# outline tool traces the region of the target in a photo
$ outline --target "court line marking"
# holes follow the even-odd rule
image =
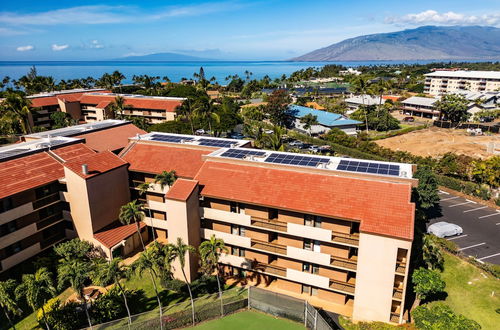
[[[496,254],[491,255],[480,258],[476,259],[478,260],[481,260],[496,256],[500,255],[500,253],[496,253]]]
[[[453,196],[455,197],[444,198],[446,199],[441,199],[441,201],[445,201],[455,199],[460,197],[458,196]]]
[[[466,234],[464,235],[457,236],[455,237],[449,238],[446,240],[451,240],[458,239],[463,237],[467,237],[469,235]]]
[[[480,207],[464,211],[462,212],[465,213],[470,212],[486,208],[489,206],[483,206],[481,207]]]
[[[477,244],[474,245],[458,249],[460,250],[458,251],[460,251],[471,248],[479,246],[486,244],[485,242]]]
[[[469,202],[465,202],[456,204],[454,204],[447,207],[453,207],[467,204],[474,203],[471,201],[467,201]]]

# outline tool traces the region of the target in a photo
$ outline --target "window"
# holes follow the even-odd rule
[[[313,265],[312,268],[312,273],[315,274],[319,274],[319,266],[317,265]]]
[[[8,197],[1,200],[0,201],[0,213],[5,212],[13,208],[12,198],[10,197]]]
[[[302,268],[303,272],[310,272],[311,268],[311,264],[307,263],[303,263],[303,264]]]
[[[272,208],[268,209],[268,218],[271,219],[277,219],[278,217],[278,210],[276,209],[270,209]]]
[[[309,239],[304,239],[304,244],[303,248],[306,250],[308,250],[312,251],[313,247],[312,241]]]
[[[230,212],[234,213],[238,213],[237,208],[237,203],[235,202],[230,202]]]
[[[304,215],[304,224],[305,226],[316,227],[321,228],[321,217],[312,215],[306,215],[308,214]]]
[[[0,237],[11,233],[17,230],[17,224],[16,219],[5,224],[0,226]]]
[[[17,242],[11,245],[6,248],[6,254],[7,256],[11,256],[21,251],[22,249],[22,247],[21,242]]]
[[[231,254],[237,256],[241,257],[245,257],[245,250],[241,248],[237,247],[231,247]]]
[[[245,236],[246,230],[245,228],[237,225],[231,225],[231,233],[234,235]]]
[[[311,287],[307,285],[302,285],[302,293],[310,294],[311,290]]]
[[[313,296],[317,296],[318,294],[318,289],[314,287],[311,287],[311,295]]]
[[[246,236],[246,228],[244,227],[240,227],[240,236]]]

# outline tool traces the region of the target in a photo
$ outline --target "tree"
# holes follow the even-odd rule
[[[473,162],[472,165],[473,166],[472,173],[473,177],[477,182],[485,184],[495,188],[500,186],[500,156],[494,156],[490,158],[485,160],[478,160]]]
[[[73,125],[75,122],[72,118],[70,114],[69,114],[65,112],[57,111],[50,114],[50,118],[53,122],[52,129],[54,129],[66,127]]]
[[[119,289],[123,298],[124,304],[127,312],[129,328],[132,322],[131,315],[124,287],[121,285],[120,280],[127,278],[129,273],[127,266],[123,264],[122,260],[119,258],[113,258],[112,260],[108,261],[103,258],[99,258],[94,260],[93,268],[91,276],[94,282],[102,286],[106,286],[112,283],[114,283]]]
[[[21,95],[17,93],[12,92],[8,92],[4,100],[0,105],[0,118],[3,120],[8,120],[18,122],[20,126],[22,134],[32,133],[32,128],[30,123],[29,116],[31,112],[30,105],[31,107],[31,101],[25,98]]]
[[[143,250],[145,250],[145,245],[141,233],[140,227],[140,223],[144,218],[144,213],[141,205],[137,203],[137,199],[124,205],[120,209],[119,220],[122,224],[127,225],[134,223],[136,224],[137,230]]]
[[[35,313],[41,307],[44,322],[48,330],[50,330],[45,313],[44,306],[46,302],[57,294],[56,290],[53,284],[52,275],[46,268],[40,268],[33,274],[24,274],[22,277],[22,282],[15,290],[15,294],[17,299],[24,297],[27,303]]]
[[[268,102],[264,107],[264,112],[268,114],[272,124],[284,127],[289,123],[290,117],[288,113],[288,107],[291,102],[291,98],[290,97],[285,90],[276,90],[268,97],[267,102]]]
[[[303,125],[304,129],[308,130],[309,131],[309,135],[311,135],[311,130],[312,126],[320,124],[319,123],[317,119],[317,116],[309,113],[300,119],[300,121]]]
[[[443,118],[450,121],[455,124],[465,121],[469,118],[468,108],[469,102],[463,95],[455,94],[445,94],[439,101],[435,102],[434,106],[436,110],[440,112],[440,120]]]
[[[443,292],[447,284],[442,280],[440,273],[437,271],[420,267],[419,269],[415,270],[412,276],[412,281],[414,285],[413,289],[419,299],[425,300],[439,293]]]
[[[195,253],[196,249],[193,247],[184,243],[182,238],[178,237],[176,243],[171,246],[174,257],[179,261],[180,266],[185,282],[187,286],[190,297],[192,310],[192,320],[193,326],[195,323],[195,312],[194,301],[190,285],[187,278],[184,268],[186,263],[186,254]]]
[[[111,74],[114,85],[118,85],[121,92],[121,90],[122,85],[121,81],[127,78],[120,72],[116,70]]]
[[[363,106],[365,105],[365,94],[367,94],[369,90],[368,87],[368,83],[367,79],[361,76],[360,76],[353,82],[352,86],[354,90],[355,93],[357,93],[361,94]],[[368,114],[366,110],[364,113],[365,118],[366,132],[368,132]]]
[[[60,261],[70,261],[74,260],[89,261],[94,255],[98,253],[94,246],[90,242],[83,240],[78,239],[80,238],[76,238],[69,241],[61,243],[54,247],[55,253],[63,259]]]
[[[197,118],[203,121],[207,121],[209,129],[213,136],[212,124],[212,120],[215,120],[217,123],[220,122],[220,118],[216,112],[216,108],[211,100],[207,97],[202,97],[195,101],[193,114],[195,118]]]
[[[15,316],[21,314],[21,311],[17,304],[14,291],[16,286],[16,281],[12,279],[9,279],[5,281],[0,281],[0,306],[3,310],[6,317],[13,329],[15,329],[15,325],[10,317],[11,314]]]
[[[221,307],[221,316],[224,315],[222,295],[222,291],[220,282],[219,269],[219,257],[222,252],[227,253],[229,252],[223,240],[215,237],[215,235],[212,235],[209,240],[202,242],[199,247],[199,253],[201,258],[203,271],[208,275],[216,273],[219,295]]]
[[[285,130],[279,126],[274,126],[273,129],[273,133],[271,134],[264,134],[262,137],[262,141],[265,147],[272,150],[279,151],[284,151],[283,134],[284,136]]]
[[[427,234],[429,235],[424,235],[423,239],[422,250],[422,255],[423,261],[428,269],[435,270],[433,269],[438,269],[442,270],[444,261],[440,248],[436,241],[435,235]]]
[[[87,306],[87,302],[84,296],[83,289],[85,288],[85,284],[90,278],[91,267],[89,262],[77,259],[72,260],[64,260],[58,267],[58,286],[60,290],[68,283],[73,290],[76,294],[79,300],[83,301],[83,308],[85,312],[89,326],[92,330],[92,323],[88,311]]]
[[[195,101],[191,98],[193,97],[188,97],[176,110],[177,115],[181,118],[187,119],[191,127],[191,132],[194,136],[194,126],[193,122],[194,112],[194,105]]]
[[[417,169],[413,177],[419,180],[418,185],[414,190],[416,202],[418,207],[426,210],[431,208],[438,204],[440,200],[438,193],[438,185],[436,177],[432,170],[427,165],[420,165]]]
[[[124,97],[120,95],[117,95],[111,104],[111,110],[113,114],[114,119],[115,117],[121,119],[123,116],[125,110],[128,109],[132,108],[132,105],[128,104],[125,104],[126,101]]]
[[[447,329],[474,330],[478,330],[482,328],[476,321],[469,319],[459,314],[455,314],[450,307],[442,303],[438,303],[431,306],[422,305],[415,308],[411,313],[412,316],[418,329],[426,330]]]
[[[168,186],[169,188],[174,184],[178,177],[174,169],[170,171],[163,171],[159,174],[155,176],[154,181],[156,184],[160,184],[161,189],[163,190],[165,186]]]

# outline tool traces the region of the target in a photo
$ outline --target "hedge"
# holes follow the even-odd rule
[[[480,198],[484,200],[490,200],[491,196],[490,190],[486,187],[482,185],[478,184],[472,182],[464,181],[454,178],[436,174],[436,177],[439,185],[443,186],[447,188]]]
[[[417,126],[407,127],[405,128],[389,132],[385,134],[376,136],[369,139],[372,141],[393,137],[409,133],[415,131],[427,128],[429,126],[425,125],[421,125]]]

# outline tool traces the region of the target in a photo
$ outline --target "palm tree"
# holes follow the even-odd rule
[[[85,283],[89,280],[91,271],[91,267],[89,262],[84,261],[76,259],[69,261],[63,261],[58,267],[58,286],[61,290],[68,282],[76,294],[79,300],[83,301],[83,305],[84,309],[88,322],[90,328],[92,329],[92,323],[88,311],[87,306],[87,302],[84,296],[83,290],[85,287]]]
[[[94,282],[102,286],[105,286],[113,283],[119,288],[123,298],[127,313],[128,317],[128,323],[129,329],[132,322],[131,315],[125,291],[123,286],[121,285],[120,280],[128,277],[128,267],[122,263],[122,258],[114,258],[108,262],[108,261],[103,258],[99,258],[94,260],[93,269],[91,276]]]
[[[29,120],[30,110],[31,101],[16,93],[7,93],[7,95],[1,104],[2,111],[14,120],[18,122],[21,128],[22,133],[25,134],[32,133],[32,128]]]
[[[363,108],[365,105],[365,95],[368,91],[368,82],[366,78],[359,76],[353,83],[353,88],[355,92],[356,93],[360,93],[362,97]],[[364,111],[365,119],[366,131],[368,134],[368,113],[367,109],[363,109]]]
[[[122,118],[123,114],[126,109],[130,109],[132,106],[129,104],[125,104],[126,101],[124,97],[120,95],[117,95],[111,104],[111,108],[115,117]],[[118,114],[118,116],[115,115]]]
[[[311,135],[311,130],[312,126],[320,124],[319,123],[316,115],[313,115],[309,113],[300,119],[300,122],[304,124],[303,125],[304,129],[308,130],[309,135]]]
[[[143,210],[142,205],[138,204],[136,200],[128,203],[124,205],[120,208],[119,219],[120,223],[128,225],[132,223],[135,223],[137,227],[137,230],[143,250],[145,250],[145,245],[141,234],[140,227],[140,223],[144,218],[144,214]]]
[[[189,96],[176,110],[176,111],[179,116],[184,118],[188,120],[190,124],[193,136],[195,134],[194,131],[193,116],[194,118],[194,102]]]
[[[127,78],[122,74],[122,73],[117,70],[115,70],[112,74],[113,82],[119,86],[120,91],[121,93],[122,81],[123,80]]]
[[[277,151],[284,151],[284,145],[283,141],[284,129],[277,125],[273,127],[273,133],[264,135],[262,139],[267,148]]]
[[[428,269],[442,269],[444,261],[441,251],[433,235],[424,235],[422,245],[422,255],[423,261]]]
[[[158,288],[155,279],[159,275],[157,272],[158,268],[157,266],[159,261],[157,255],[156,251],[154,248],[156,242],[153,246],[146,249],[142,252],[137,260],[133,264],[133,269],[141,275],[146,271],[149,273],[151,281],[152,281],[158,304],[159,308],[160,326],[163,330],[163,314],[161,301],[159,295]]]
[[[10,314],[15,316],[21,314],[21,310],[17,305],[14,292],[16,285],[16,281],[12,279],[9,279],[5,281],[0,281],[0,305],[4,311],[5,315],[13,329],[15,329],[15,325],[9,315]]]
[[[147,182],[145,182],[140,184],[136,187],[139,189],[139,195],[142,196],[147,193],[147,192],[152,186],[152,184]],[[151,213],[151,209],[150,209],[148,204],[147,203],[147,195],[146,197],[146,201],[142,206],[143,210],[145,208],[147,208],[148,213],[148,217],[151,219],[152,218]],[[156,241],[156,237],[154,227],[151,231],[153,235],[153,240]]]
[[[190,296],[192,311],[192,318],[193,326],[195,323],[195,314],[194,301],[191,289],[184,269],[186,261],[186,254],[191,253],[195,253],[196,249],[192,246],[184,243],[181,237],[177,237],[177,243],[172,245],[171,247],[173,255],[179,262],[183,276],[187,285],[188,291]]]
[[[221,252],[228,253],[228,250],[223,240],[215,237],[215,235],[212,235],[209,240],[202,242],[199,247],[199,253],[201,258],[203,270],[208,274],[216,273],[217,282],[218,286],[220,302],[221,306],[221,318],[224,314],[222,295],[219,273],[219,269],[218,265]]]
[[[215,112],[216,108],[211,100],[207,98],[200,98],[194,105],[194,109],[193,113],[194,117],[200,118],[202,120],[207,120],[208,122],[209,130],[213,136],[212,124],[211,126],[212,120],[220,123],[220,116]]]
[[[174,169],[170,171],[164,171],[159,174],[155,176],[154,182],[157,184],[160,184],[161,189],[163,190],[165,186],[171,187],[177,179],[178,178]]]
[[[15,290],[15,294],[17,299],[24,297],[29,305],[35,313],[41,307],[43,319],[47,329],[49,330],[50,328],[47,322],[44,306],[46,302],[57,294],[56,290],[53,284],[52,275],[45,267],[41,267],[33,274],[24,274],[22,277],[22,282]]]

